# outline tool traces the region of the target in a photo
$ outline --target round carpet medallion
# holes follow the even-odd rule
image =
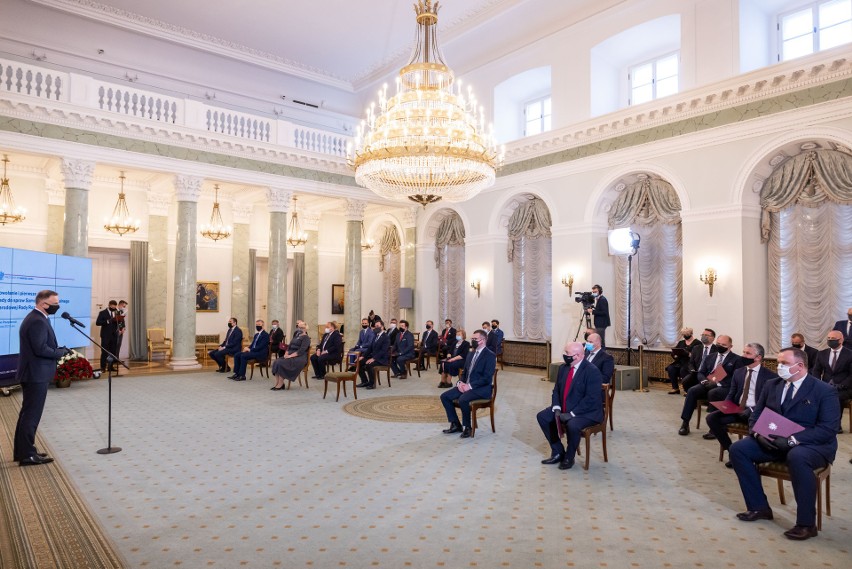
[[[343,406],[344,411],[355,416],[368,419],[390,422],[425,423],[441,423],[447,421],[446,414],[441,404],[438,396],[388,396],[352,401]]]

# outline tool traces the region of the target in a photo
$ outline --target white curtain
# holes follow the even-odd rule
[[[666,181],[645,176],[625,189],[613,205],[609,217],[610,229],[628,226],[641,237],[638,254],[633,257],[632,278],[631,328],[629,345],[643,344],[649,347],[672,346],[678,341],[682,322],[682,230],[680,214],[681,204],[672,186]],[[615,302],[609,303],[617,341],[620,345],[628,338],[628,292],[629,262],[627,256],[618,256],[615,261],[616,271]]]
[[[439,321],[450,319],[462,326],[465,320],[465,249],[464,245],[465,231],[463,223],[457,213],[451,212],[442,221],[437,230],[435,242],[435,259],[439,282]]]
[[[514,306],[514,322],[513,331],[516,338],[543,341],[551,338],[551,306],[552,302],[551,271],[551,220],[549,210],[541,199],[534,197],[522,198],[522,200],[508,222],[509,245],[507,253],[508,261],[513,264]]]
[[[401,280],[401,255],[400,251],[401,241],[396,226],[387,226],[380,242],[380,270],[383,274],[382,280],[383,284],[382,311],[381,315],[387,323],[393,318],[399,318],[399,291]]]

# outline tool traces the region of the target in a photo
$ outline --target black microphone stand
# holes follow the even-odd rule
[[[121,452],[121,447],[113,447],[111,443],[111,392],[112,366],[113,362],[116,362],[124,367],[129,371],[130,368],[124,363],[114,354],[107,350],[79,327],[75,322],[68,320],[72,327],[74,329],[85,337],[107,354],[108,372],[108,447],[97,450],[97,454],[111,454]]]

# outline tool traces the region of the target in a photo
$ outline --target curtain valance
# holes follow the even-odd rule
[[[628,226],[633,224],[652,225],[660,223],[670,225],[680,223],[681,203],[673,187],[666,180],[646,178],[627,186],[613,205],[610,211],[608,220],[610,228],[616,228]]]
[[[465,230],[464,225],[459,215],[455,212],[451,212],[442,220],[438,228],[435,240],[435,257],[436,268],[439,268],[442,248],[447,245],[454,246],[464,246]]]
[[[513,262],[515,247],[518,241],[524,237],[532,239],[551,236],[551,227],[552,223],[549,210],[541,198],[533,197],[521,202],[508,221],[508,232],[509,240],[507,253],[508,261]]]
[[[401,241],[396,227],[390,225],[385,228],[385,231],[380,240],[380,271],[384,272],[385,264],[385,256],[389,253],[399,253],[401,246]]]

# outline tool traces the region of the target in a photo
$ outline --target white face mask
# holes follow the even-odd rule
[[[392,323],[391,323],[389,327],[390,329],[394,329],[398,326],[396,324]]]
[[[331,329],[328,327],[327,326],[324,330],[324,331],[326,334],[330,333]]]
[[[778,364],[777,368],[777,372],[780,377],[786,380],[790,378],[793,374],[790,370],[790,366],[782,364]]]
[[[278,325],[273,324],[272,326],[272,330],[277,330],[278,326]]]

